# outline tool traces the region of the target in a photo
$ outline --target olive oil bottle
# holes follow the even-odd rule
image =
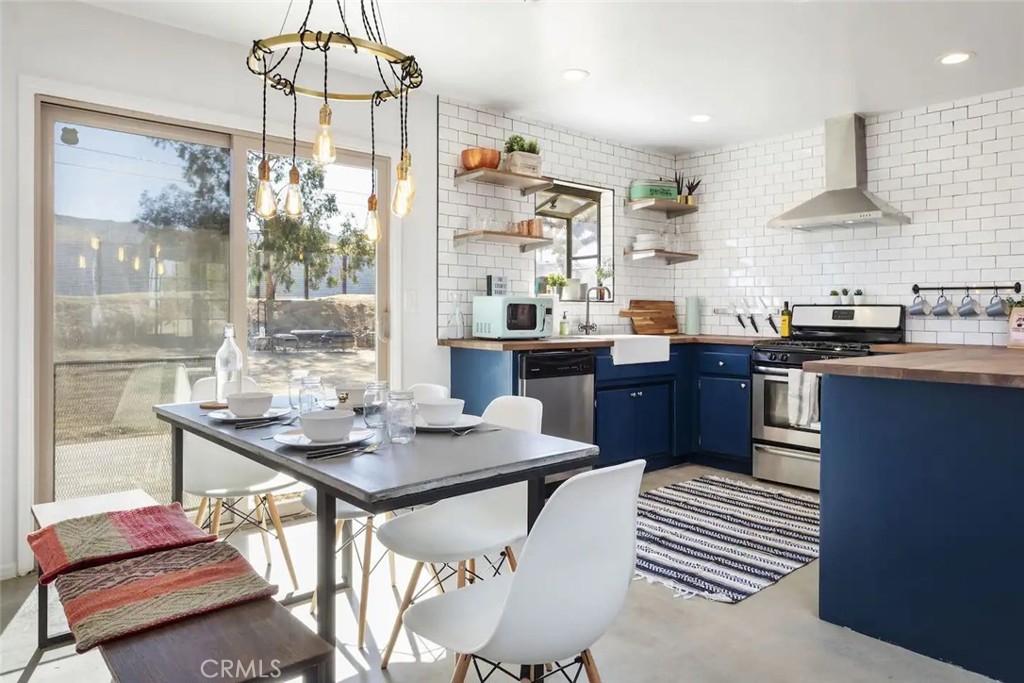
[[[784,306],[781,312],[781,325],[780,334],[782,338],[787,338],[791,337],[791,324],[792,312],[789,306],[789,302],[785,300]]]

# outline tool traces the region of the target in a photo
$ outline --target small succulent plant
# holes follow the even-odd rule
[[[702,181],[702,179],[694,177],[685,182],[685,186],[687,190],[688,194],[692,196],[699,187]]]
[[[862,296],[864,295],[864,291],[859,288],[854,290],[853,294],[855,295],[853,296]]]
[[[845,287],[843,288],[842,288],[841,292],[843,296],[848,296],[849,294],[849,289]]]
[[[839,296],[839,291],[838,291],[834,289],[830,291],[830,296]]]
[[[516,134],[512,134],[507,140],[505,144],[504,151],[509,154],[515,152],[524,152],[532,154],[539,154],[539,144],[536,139],[527,141],[523,136]]]
[[[677,191],[677,195],[682,195],[684,190],[687,186],[687,182],[685,176],[680,172],[674,172],[674,180],[676,187]]]

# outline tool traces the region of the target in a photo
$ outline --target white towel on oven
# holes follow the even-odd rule
[[[807,373],[799,369],[789,369],[788,374],[788,410],[790,423],[795,426],[807,427],[814,423],[819,422],[819,376],[814,373]]]

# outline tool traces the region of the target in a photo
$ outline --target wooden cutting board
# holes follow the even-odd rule
[[[677,334],[678,326],[674,301],[650,300],[631,300],[628,309],[620,311],[620,317],[629,317],[632,321],[633,329],[635,334],[650,335]]]

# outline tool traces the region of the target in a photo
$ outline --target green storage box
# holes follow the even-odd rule
[[[630,183],[629,192],[629,200],[634,201],[644,199],[675,199],[677,196],[676,184],[672,181],[660,180],[635,180]]]

